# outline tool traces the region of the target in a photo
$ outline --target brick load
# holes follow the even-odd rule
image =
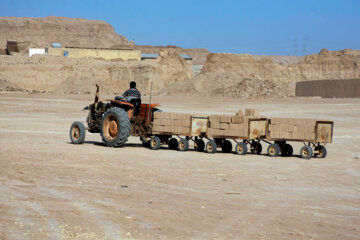
[[[154,117],[152,130],[154,134],[162,134],[166,133],[178,135],[189,135],[191,130],[191,114],[174,113],[162,112],[154,112]]]
[[[270,118],[269,120],[268,132],[268,137],[271,139],[297,140],[312,141],[316,140],[316,123],[320,120],[313,119],[291,118]]]
[[[226,137],[243,138],[247,138],[249,134],[249,119],[261,118],[258,116],[244,116],[241,110],[234,115],[209,115],[209,125],[207,131],[207,135],[211,137]],[[248,114],[256,114],[259,112],[255,109],[251,109],[255,111],[249,111]]]
[[[259,116],[259,110],[255,109],[245,109],[245,116]]]

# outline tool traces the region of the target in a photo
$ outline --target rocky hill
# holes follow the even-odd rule
[[[100,20],[90,20],[77,18],[51,17],[39,18],[30,18],[4,17],[0,17],[0,49],[4,49],[6,46],[6,39],[13,39],[18,40],[21,51],[25,51],[30,47],[40,47],[44,48],[45,46],[55,42],[60,43],[64,46],[97,48],[110,48],[115,45],[120,46],[128,46],[134,44],[130,42],[123,36],[116,34],[113,27],[109,24]]]

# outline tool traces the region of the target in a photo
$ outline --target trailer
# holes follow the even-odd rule
[[[314,156],[320,158],[325,158],[327,154],[326,143],[332,143],[334,122],[333,121],[312,119],[292,118],[271,118],[267,120],[267,125],[266,138],[265,142],[270,143],[267,150],[268,156],[275,157],[280,154],[283,156],[292,156],[293,152],[293,148],[288,142],[303,142],[304,144],[300,151],[300,155],[302,158],[309,159]]]
[[[188,114],[178,113],[158,112],[154,112],[154,117],[151,126],[150,131],[145,135],[147,135],[145,139],[142,139],[143,144],[149,147],[154,150],[159,149],[161,145],[168,145],[169,149],[173,150],[186,151],[189,149],[189,142],[192,141],[194,142],[194,150],[201,152],[205,149],[205,143],[202,139],[206,137],[206,131],[208,123],[208,117],[199,115]]]
[[[229,117],[217,115],[209,116],[209,123],[206,137],[208,141],[205,149],[207,153],[215,153],[219,147],[223,153],[231,153],[233,148],[231,141],[235,142],[235,152],[241,155],[245,155],[249,149],[251,153],[260,154],[262,150],[261,140],[266,139],[267,119],[268,118],[260,116],[243,116],[238,112],[236,116],[229,116]]]

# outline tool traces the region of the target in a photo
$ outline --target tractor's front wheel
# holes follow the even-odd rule
[[[72,143],[75,144],[82,144],[84,141],[86,133],[85,127],[83,123],[81,122],[76,121],[71,125],[70,132],[70,138]]]
[[[129,118],[126,112],[121,108],[116,107],[112,107],[105,112],[102,117],[101,125],[101,129],[100,134],[101,132],[102,139],[105,144],[110,147],[118,147],[123,146],[128,139],[130,132],[130,123]]]

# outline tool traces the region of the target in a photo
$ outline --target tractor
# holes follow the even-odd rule
[[[86,119],[87,125],[86,128],[82,122],[77,121],[72,124],[70,130],[70,138],[72,143],[77,144],[81,144],[85,141],[86,129],[91,133],[100,133],[102,139],[106,146],[111,147],[121,147],[125,145],[130,135],[139,137],[145,146],[149,141],[149,137],[148,133],[151,132],[151,124],[153,116],[153,112],[158,111],[162,111],[157,108],[158,104],[142,104],[139,99],[131,99],[128,103],[123,97],[117,97],[113,100],[107,100],[108,102],[99,101],[99,86],[96,85],[97,90],[96,91],[94,103],[93,103],[83,109],[89,111],[88,115]]]

